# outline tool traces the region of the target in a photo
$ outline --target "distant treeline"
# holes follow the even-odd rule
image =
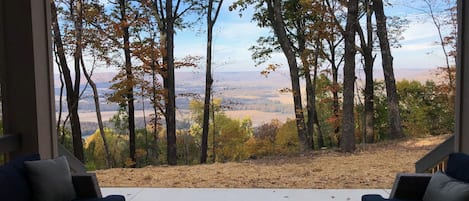
[[[295,127],[295,122],[292,118],[284,122],[272,116],[272,121],[253,128],[250,118],[240,120],[228,118],[221,107],[222,101],[218,99],[214,102],[215,118],[210,124],[208,162],[218,162],[241,161],[249,158],[253,159],[267,156],[300,154],[300,142]],[[419,137],[452,133],[454,124],[453,111],[445,88],[432,81],[422,82],[404,80],[397,82],[397,87],[400,98],[401,114],[404,131],[408,137]],[[126,130],[125,120],[116,115],[109,123],[106,131],[113,167],[130,167],[134,165],[138,167],[166,164],[165,151],[166,151],[165,132],[164,128],[159,129],[158,135],[153,135],[151,125],[137,129],[136,147],[137,160],[134,164],[128,157],[128,134]],[[203,103],[193,99],[188,106],[191,112],[191,117],[188,121],[179,123],[186,126],[177,130],[177,147],[180,151],[177,157],[178,164],[199,164],[200,151],[201,122]],[[383,82],[375,82],[376,90],[375,105],[375,134],[372,141],[364,135],[363,117],[363,106],[359,100],[354,114],[358,120],[355,125],[357,129],[355,136],[357,143],[365,143],[369,141],[378,142],[388,139],[387,116],[385,89]],[[315,135],[314,140],[316,149],[333,148],[339,148],[340,136],[334,134],[334,117],[331,111],[332,102],[328,101],[332,95],[327,86],[318,87],[318,94],[322,94],[318,106],[319,119],[322,136]],[[101,137],[100,137],[99,129],[85,140],[85,153],[87,168],[92,169],[99,169],[106,168]],[[71,149],[70,135],[65,135],[63,141]],[[329,83],[327,77],[322,76],[322,83]]]

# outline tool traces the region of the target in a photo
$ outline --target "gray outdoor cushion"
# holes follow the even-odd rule
[[[73,185],[68,163],[65,157],[63,156],[55,159],[32,161],[26,161],[25,165],[28,171],[29,177],[32,187],[33,193],[33,197],[35,201],[70,201],[76,198],[75,190]]]
[[[455,179],[448,176],[441,172],[437,172],[437,173],[433,175],[424,194],[423,201],[469,201],[469,184]]]

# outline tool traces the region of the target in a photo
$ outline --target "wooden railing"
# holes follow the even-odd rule
[[[418,161],[415,164],[415,169],[417,173],[434,172],[439,171],[443,171],[446,167],[446,162],[448,157],[454,150],[455,137],[453,135],[441,144],[431,151]]]
[[[12,152],[20,149],[21,147],[21,135],[17,134],[5,134],[2,136],[0,136],[0,154],[4,154]],[[59,145],[59,155],[62,156],[66,156],[70,167],[71,171],[75,173],[85,173],[86,169],[83,163],[79,160],[72,154],[68,151],[61,145]]]
[[[63,146],[64,145],[59,144],[58,149],[59,147],[59,155],[62,156],[66,156],[70,167],[71,172],[76,173],[84,173],[86,172],[86,168],[82,162],[78,159]]]

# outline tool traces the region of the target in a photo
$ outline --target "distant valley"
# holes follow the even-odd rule
[[[241,119],[247,117],[251,118],[254,126],[258,126],[273,119],[277,119],[284,121],[288,118],[293,118],[292,100],[291,95],[280,93],[279,90],[283,88],[287,88],[291,87],[288,72],[273,72],[267,78],[258,72],[216,72],[214,75],[214,97],[223,99],[223,105],[228,106],[225,113],[233,118]],[[192,93],[199,94],[202,98],[204,93],[205,79],[204,73],[198,72],[176,72],[176,94]],[[100,97],[103,118],[106,122],[115,114],[118,108],[117,104],[107,102],[106,95],[112,93],[109,89],[114,73],[96,73],[93,77],[98,86]],[[84,92],[80,101],[79,111],[85,135],[91,133],[97,128],[94,104],[91,89],[88,87]],[[430,80],[437,80],[435,70],[423,69],[397,69],[395,73],[398,81],[403,79],[423,81]],[[179,96],[176,101],[177,109],[178,128],[186,128],[190,117],[189,110],[190,97]],[[151,111],[151,107],[149,103],[145,101],[145,111],[140,97],[137,97],[136,106],[136,121],[137,127],[144,128],[143,112],[149,121],[148,117]],[[57,112],[59,107],[60,82],[56,74],[55,88]],[[375,71],[375,78],[378,80],[383,79],[382,71]],[[362,76],[364,72],[357,72],[357,83],[364,79]],[[63,111],[67,111],[65,97],[63,99]],[[82,89],[85,85],[85,80],[82,80]]]

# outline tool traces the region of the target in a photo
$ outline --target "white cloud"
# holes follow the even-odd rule
[[[419,43],[403,44],[401,48],[395,49],[398,51],[411,51],[409,52],[416,51],[428,51],[435,48],[435,45],[433,43],[425,42],[421,42],[423,43]]]
[[[438,36],[437,30],[433,24],[429,22],[423,22],[423,23],[416,21],[412,21],[409,25],[407,29],[403,34],[404,40],[403,42],[407,42],[421,40],[436,40]]]
[[[259,36],[264,36],[268,34],[268,30],[263,28],[259,28],[256,23],[252,22],[239,22],[235,23],[220,23],[217,27],[214,36],[215,40],[219,40],[236,41],[244,43],[252,41],[256,41]]]
[[[425,21],[419,20],[421,16],[412,16],[408,17],[411,21],[407,30],[403,34],[404,40],[400,41],[402,48],[393,49],[394,65],[397,68],[433,68],[444,65],[445,60],[441,48],[436,42],[439,40],[439,36],[434,24],[429,21]],[[443,30],[444,33],[446,30]]]

